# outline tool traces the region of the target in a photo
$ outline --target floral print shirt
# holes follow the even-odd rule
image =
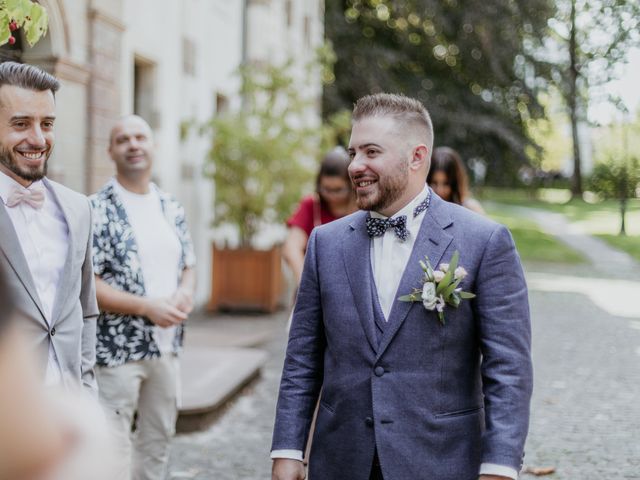
[[[114,288],[139,296],[145,296],[145,289],[136,241],[124,207],[114,187],[115,180],[111,180],[98,192],[90,197],[93,211],[93,251],[94,273]],[[145,317],[108,312],[101,312],[97,322],[96,364],[101,366],[114,367],[132,361],[151,359],[161,355],[153,336],[154,324]],[[152,183],[151,188],[155,188],[158,192],[165,218],[174,227],[182,247],[180,272],[195,265],[195,256],[192,242],[187,226],[184,210],[174,197],[162,191]],[[177,329],[173,344],[176,353],[181,349],[184,330],[181,324]]]

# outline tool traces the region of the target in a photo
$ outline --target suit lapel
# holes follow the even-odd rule
[[[14,227],[11,219],[5,208],[4,204],[0,200],[0,232],[2,232],[0,243],[0,247],[12,268],[39,311],[45,324],[47,324],[47,319],[32,276]]]
[[[415,288],[419,288],[422,284],[423,272],[418,262],[426,256],[434,267],[440,263],[442,257],[453,238],[445,229],[453,223],[451,219],[442,208],[442,200],[432,193],[432,202],[424,217],[416,240],[406,268],[401,279],[396,295],[396,300],[399,296],[410,293]],[[388,319],[389,324],[384,333],[377,354],[379,359],[382,355],[405,320],[409,312],[416,302],[402,302],[395,300]]]
[[[52,312],[51,325],[53,325],[57,322],[66,294],[70,288],[70,284],[73,280],[71,269],[73,258],[73,246],[75,243],[70,221],[73,213],[67,204],[61,200],[60,196],[52,183],[45,178],[43,181],[50,192],[51,192],[63,214],[67,226],[68,234],[68,245],[65,262],[62,273],[60,283],[58,284]]]
[[[371,270],[370,249],[370,238],[366,232],[365,221],[367,213],[359,212],[349,226],[343,241],[343,259],[359,318],[368,340],[373,350],[377,351],[377,339],[375,329],[372,299],[373,279]]]

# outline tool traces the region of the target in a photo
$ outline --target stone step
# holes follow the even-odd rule
[[[259,375],[261,366],[265,363],[268,354],[264,351],[250,348],[235,348],[187,347],[181,356],[181,389],[182,395],[177,428],[178,433],[206,429],[216,417],[221,407],[232,398],[245,386]]]

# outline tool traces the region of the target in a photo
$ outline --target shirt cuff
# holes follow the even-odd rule
[[[270,455],[270,458],[273,459],[281,458],[294,460],[303,461],[303,452],[298,450],[284,449],[279,450],[273,450]]]
[[[496,464],[488,463],[483,463],[480,467],[480,475],[494,475],[507,477],[513,480],[518,480],[518,472],[514,469],[510,467]]]

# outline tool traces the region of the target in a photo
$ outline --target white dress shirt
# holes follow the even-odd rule
[[[56,295],[68,253],[69,244],[68,239],[69,231],[63,212],[52,194],[41,181],[33,182],[28,189],[41,187],[44,191],[45,199],[41,209],[35,209],[24,202],[10,208],[6,204],[9,196],[14,188],[25,189],[19,183],[4,173],[0,171],[0,196],[11,219],[32,277],[48,323],[52,328],[54,320],[52,316]],[[45,385],[55,385],[61,383],[62,378],[61,369],[52,345],[50,344],[48,362],[45,378]]]
[[[371,238],[370,247],[372,272],[380,306],[387,321],[393,305],[397,301],[397,297],[407,292],[397,292],[400,282],[405,271],[424,218],[427,210],[424,210],[414,217],[413,213],[416,207],[427,198],[429,191],[426,183],[423,190],[391,218],[406,215],[406,227],[409,234],[405,241],[399,239],[392,228],[387,229],[383,235]],[[519,472],[510,467],[494,464],[482,463],[479,474],[504,476],[516,480]],[[270,458],[287,458],[303,461],[303,452],[295,450],[273,450]],[[370,211],[371,217],[388,218],[376,212]]]
[[[406,225],[409,235],[405,241],[399,239],[392,228],[387,229],[383,236],[373,237],[370,243],[371,263],[375,286],[377,291],[379,303],[386,321],[387,320],[398,295],[397,290],[411,254],[425,214],[424,210],[414,218],[413,213],[416,207],[428,197],[428,188],[425,184],[424,189],[408,204],[391,217],[395,218],[406,215]],[[372,210],[371,217],[388,218]]]
[[[160,198],[155,186],[151,183],[149,192],[145,194],[138,194],[127,190],[114,179],[115,189],[124,207],[135,237],[144,281],[145,293],[147,297],[164,298],[172,296],[176,291],[179,283],[180,273],[179,269],[182,251],[182,246],[175,230],[168,222],[164,215]],[[173,352],[173,343],[177,326],[166,327],[154,326],[154,338],[162,354]]]

